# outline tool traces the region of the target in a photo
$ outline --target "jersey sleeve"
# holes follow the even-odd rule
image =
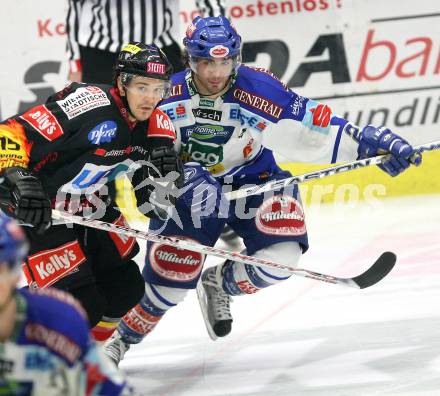
[[[81,129],[85,123],[93,119],[94,111],[99,111],[98,107],[111,105],[109,94],[100,87],[79,83],[72,83],[62,90],[51,95],[44,104],[37,105],[0,123],[0,170],[12,166],[21,166],[33,170],[34,166],[49,154],[66,148],[65,143],[70,137]]]
[[[357,158],[357,152],[358,144],[343,131],[349,122],[334,113],[328,105],[297,94],[289,89],[288,94],[288,103],[284,106],[278,122],[270,125],[265,130],[263,136],[263,144],[267,147],[295,162],[322,163],[332,163],[352,160]]]
[[[173,143],[176,139],[176,133],[175,128],[169,116],[157,107],[151,115],[148,129],[147,134],[148,138],[163,138],[170,139]]]
[[[28,168],[30,157],[30,152],[32,147],[32,143],[27,137],[24,126],[20,123],[13,119],[11,119],[0,124],[0,172],[4,169],[11,167],[17,166],[25,168]]]
[[[8,167],[19,166],[28,169],[33,161],[38,161],[51,151],[52,151],[56,141],[62,138],[65,134],[64,129],[56,115],[51,110],[49,105],[42,104],[31,108],[24,112],[8,119],[0,124],[0,170]]]

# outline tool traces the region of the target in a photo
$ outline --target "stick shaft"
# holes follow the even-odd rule
[[[295,184],[299,184],[311,180],[318,179],[358,169],[372,165],[378,165],[388,158],[389,155],[381,155],[379,156],[358,160],[312,172],[280,180],[278,180],[253,187],[245,188],[225,193],[226,198],[233,200],[244,198],[249,196],[280,189]],[[419,153],[440,149],[440,141],[436,141],[429,143],[413,147]]]

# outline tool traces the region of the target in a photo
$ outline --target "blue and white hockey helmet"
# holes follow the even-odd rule
[[[7,265],[12,270],[19,270],[21,264],[28,252],[28,243],[25,235],[23,231],[16,221],[2,212],[0,210],[0,265]]]
[[[204,18],[197,16],[188,27],[186,31],[186,37],[184,38],[183,43],[188,53],[189,57],[196,58],[207,58],[211,59],[232,58],[240,57],[241,47],[241,38],[240,36],[227,18],[223,16],[213,17],[208,17]]]

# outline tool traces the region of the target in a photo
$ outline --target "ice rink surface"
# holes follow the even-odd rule
[[[139,390],[148,395],[210,396],[231,395],[267,396],[271,395],[350,396],[399,395],[440,395],[440,195],[432,195],[335,206],[308,207],[306,211],[310,248],[300,262],[300,267],[338,276],[353,276],[365,271],[383,251],[394,251],[398,258],[396,267],[382,282],[363,291],[297,277],[253,295],[236,297],[232,303],[233,329],[229,336],[213,343],[207,335],[194,290],[190,292],[185,301],[168,312],[155,330],[142,343],[131,348],[121,366],[130,380]],[[215,258],[209,260],[207,266],[220,261]]]

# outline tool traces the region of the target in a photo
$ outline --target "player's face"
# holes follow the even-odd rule
[[[119,80],[121,96],[126,94],[130,109],[132,121],[144,121],[148,119],[159,102],[164,96],[168,87],[168,83],[165,81],[146,77],[136,76],[126,85],[124,90]]]
[[[219,93],[224,90],[231,76],[234,65],[234,61],[230,58],[216,59],[207,59],[201,58],[197,60],[195,67],[195,82],[199,91],[203,95],[214,95]]]
[[[18,275],[12,272],[7,265],[0,263],[0,308],[9,300],[11,294],[15,288],[18,281]]]

